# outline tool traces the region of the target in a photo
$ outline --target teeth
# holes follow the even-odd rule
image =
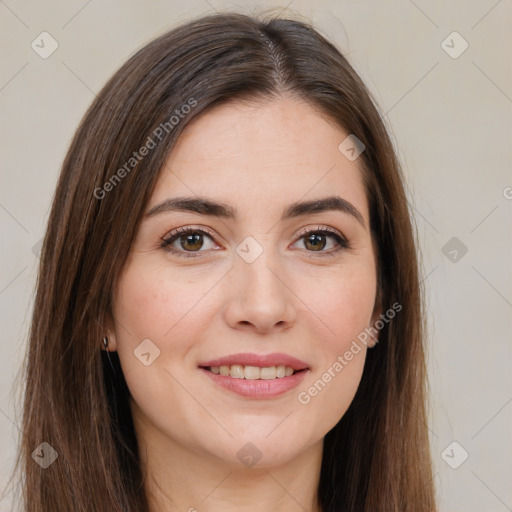
[[[269,380],[275,379],[276,377],[276,368],[275,366],[273,367],[267,367],[261,368],[260,373],[260,379]]]
[[[282,365],[261,368],[254,366],[230,365],[232,366],[209,367],[209,369],[212,373],[223,376],[229,376],[233,378],[252,380],[271,380],[277,378],[282,378],[286,376],[291,376],[294,372],[293,368]]]
[[[229,375],[234,378],[244,378],[244,370],[243,366],[239,365],[232,365],[229,371]]]
[[[243,371],[244,375],[244,378],[250,380],[255,380],[260,378],[260,369],[259,367],[251,366],[245,366]]]

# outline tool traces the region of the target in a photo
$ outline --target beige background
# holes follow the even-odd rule
[[[512,2],[508,0],[450,1],[403,0],[389,1],[291,1],[283,12],[308,18],[343,50],[377,98],[403,161],[418,229],[429,308],[429,369],[431,384],[432,411],[429,423],[441,511],[502,512],[512,509],[512,406],[511,365],[512,291],[511,281],[512,135]],[[175,1],[33,1],[0,0],[0,29],[2,64],[0,73],[1,159],[0,219],[2,235],[0,278],[1,335],[0,346],[0,484],[3,492],[12,464],[20,424],[13,385],[25,348],[37,263],[37,246],[43,232],[61,162],[79,120],[105,81],[132,53],[155,36],[196,15],[231,8],[244,12],[286,6],[288,1],[275,4],[197,0],[186,4]],[[30,45],[45,30],[59,43],[56,51],[44,60]],[[8,486],[0,511],[11,510],[12,490]],[[461,463],[464,449],[470,455],[456,470],[451,467]],[[456,58],[452,58],[464,48],[464,40],[470,46]]]

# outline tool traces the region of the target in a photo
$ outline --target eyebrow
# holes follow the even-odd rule
[[[216,202],[204,197],[192,196],[194,197],[178,197],[166,199],[152,208],[146,213],[145,217],[148,218],[161,213],[176,211],[183,211],[196,213],[201,215],[217,217],[235,221],[237,214],[237,209],[224,203]],[[329,211],[339,211],[349,215],[356,219],[362,226],[366,228],[366,226],[362,215],[353,204],[338,196],[331,196],[309,201],[293,203],[284,209],[281,217],[281,221],[305,215],[319,213]]]

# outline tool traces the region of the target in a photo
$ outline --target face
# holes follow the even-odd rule
[[[329,122],[308,105],[290,97],[251,103],[231,103],[213,109],[188,125],[162,171],[113,296],[113,335],[110,349],[117,350],[130,393],[136,431],[148,443],[211,458],[240,466],[248,455],[259,459],[256,466],[269,467],[289,461],[321,442],[326,433],[335,426],[350,405],[361,378],[367,346],[353,343],[376,316],[376,267],[369,227],[369,211],[358,160],[350,161],[337,147],[349,135]],[[311,203],[333,197],[331,203]],[[177,198],[189,198],[188,202],[177,203]]]

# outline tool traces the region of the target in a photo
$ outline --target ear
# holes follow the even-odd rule
[[[367,344],[367,348],[372,348],[377,344],[379,335],[379,330],[375,327],[378,320],[381,319],[382,313],[382,308],[380,304],[376,302],[373,313],[372,312],[371,322],[369,326],[370,333],[370,338]]]
[[[102,350],[105,350],[109,352],[117,351],[117,343],[115,325],[112,317],[109,312],[105,317],[104,326],[104,333],[103,337],[101,341],[101,346]],[[103,338],[107,338],[108,342],[108,346],[106,350],[105,348]]]

